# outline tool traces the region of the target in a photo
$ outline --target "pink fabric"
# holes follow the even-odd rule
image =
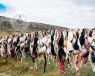
[[[30,44],[33,48],[34,45],[34,39]]]
[[[25,40],[24,36],[23,38],[22,36],[20,39],[20,43],[21,41],[23,43]]]
[[[86,49],[83,49],[81,53],[81,57],[87,57],[89,55],[89,51],[85,48]]]
[[[85,62],[84,63],[86,68],[87,66],[88,56],[86,57],[84,57]]]
[[[85,67],[87,67],[87,63],[89,54],[89,49],[88,51],[89,45],[90,45],[88,41],[89,40],[88,36],[89,38],[89,30],[86,30],[85,34],[87,35],[87,38],[85,38],[85,44],[84,42],[85,49],[82,50],[81,57],[83,57],[85,61],[85,63],[84,61]]]
[[[85,38],[85,44],[84,42],[85,48],[89,48],[89,45],[88,40],[89,39]]]
[[[58,27],[58,33],[59,37],[57,41],[57,46],[60,39],[60,31]]]
[[[94,38],[88,37],[88,41],[90,45],[91,44],[93,39]]]
[[[25,45],[23,42],[20,47],[22,48],[20,49],[24,49]]]

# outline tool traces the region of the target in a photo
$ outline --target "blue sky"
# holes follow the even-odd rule
[[[2,12],[6,11],[6,6],[5,6],[2,4],[0,4],[0,12]]]
[[[62,26],[62,27],[77,28],[83,28],[88,27],[86,28],[91,28],[95,27],[95,0],[0,0],[0,4],[4,4],[2,5],[6,6],[6,11],[0,12],[0,16],[3,16],[11,18],[10,17],[11,13],[16,10],[24,10],[28,12],[30,17],[30,21],[32,22],[36,22],[48,24]],[[0,9],[1,11],[1,7]]]

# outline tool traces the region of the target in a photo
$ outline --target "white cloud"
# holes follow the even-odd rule
[[[5,12],[0,13],[0,15],[8,17],[10,17],[10,15],[13,11],[18,10],[25,10],[29,13],[30,17],[30,21],[32,22],[36,22],[48,24],[56,25],[64,27],[75,28],[93,27],[95,26],[94,23],[95,25],[95,7],[93,3],[91,2],[93,1],[87,0],[46,0],[48,1],[44,0],[13,0],[15,1],[11,0],[0,0],[1,4],[3,4],[7,7],[7,11]]]

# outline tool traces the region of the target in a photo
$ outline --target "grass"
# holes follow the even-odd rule
[[[67,73],[65,73],[65,74],[60,72],[59,64],[57,67],[54,66],[52,61],[51,60],[51,64],[47,64],[46,69],[46,73],[44,73],[44,67],[43,62],[39,63],[38,64],[38,69],[36,70],[35,68],[31,70],[30,67],[32,66],[33,67],[34,66],[33,62],[28,60],[28,58],[23,59],[25,60],[22,64],[18,61],[13,60],[15,59],[11,59],[7,62],[9,63],[5,63],[5,60],[3,59],[4,60],[0,59],[0,73],[5,73],[6,75],[17,76],[76,76],[76,72],[74,68],[73,70],[69,69],[66,65],[65,68],[65,69]],[[93,73],[90,63],[88,61],[87,67],[84,67],[83,63],[82,66],[82,70],[80,71],[81,75],[79,76],[95,76],[95,73]],[[15,66],[16,63],[17,66]]]

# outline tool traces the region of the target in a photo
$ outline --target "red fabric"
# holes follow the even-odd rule
[[[81,62],[81,59],[80,50],[77,57],[77,63],[76,64],[79,70]]]
[[[14,56],[14,47],[12,47],[12,56]]]
[[[62,66],[61,71],[65,73],[66,73],[65,69],[64,68],[62,60],[61,63],[61,68]]]
[[[66,73],[65,69],[64,68],[62,60],[60,63],[59,59],[59,56],[57,54],[57,57],[59,64],[61,72],[64,73],[62,72]]]
[[[64,68],[62,60],[61,63],[59,60],[59,64],[61,72],[64,73],[62,72],[66,73],[65,69]]]
[[[58,27],[58,33],[60,37],[60,29]]]
[[[30,37],[31,36],[29,32],[28,37]]]

